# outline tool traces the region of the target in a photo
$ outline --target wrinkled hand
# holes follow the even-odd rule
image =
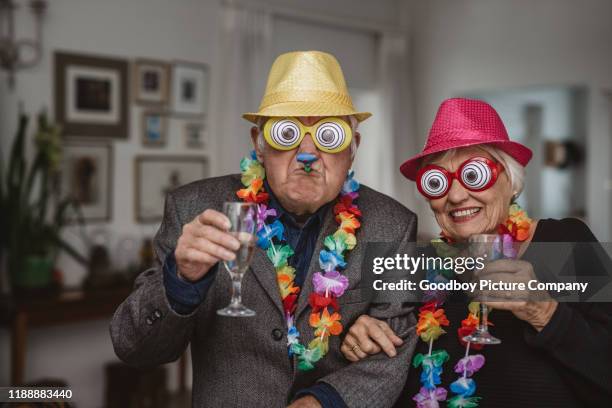
[[[175,252],[175,257],[179,276],[191,282],[199,280],[219,261],[228,261],[236,259],[235,252],[240,248],[240,243],[234,236],[227,232],[230,226],[230,221],[224,214],[211,209],[207,209],[182,228],[182,233],[178,240]]]
[[[525,289],[526,290],[486,291],[479,291],[477,295],[483,299],[483,303],[495,309],[509,310],[518,318],[531,324],[537,331],[541,331],[550,320],[556,308],[558,303],[544,291],[535,292]],[[524,283],[526,288],[529,280],[537,280],[532,265],[527,261],[512,259],[504,259],[487,263],[483,269],[473,273],[476,280],[490,280],[494,282]]]
[[[365,358],[369,355],[373,355],[384,351],[389,357],[393,357],[397,355],[396,347],[403,345],[403,340],[395,334],[386,322],[371,317],[367,315],[361,315],[350,328],[341,346],[341,351],[348,360],[355,362]]]
[[[312,396],[308,395],[309,396],[302,397],[295,401],[287,407],[290,408],[322,408],[322,407],[318,400]]]

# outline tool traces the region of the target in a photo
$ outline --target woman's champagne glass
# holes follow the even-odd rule
[[[502,236],[495,234],[474,234],[469,239],[469,249],[471,257],[480,257],[484,259],[484,262],[490,262],[503,257]],[[488,315],[489,307],[481,301],[479,303],[479,321],[475,330],[469,335],[463,337],[463,341],[479,344],[492,345],[501,343],[501,340],[489,333],[488,328]]]
[[[223,211],[230,221],[231,226],[228,232],[236,237],[240,243],[240,247],[236,253],[236,258],[232,261],[223,261],[224,265],[229,273],[232,283],[232,296],[229,306],[216,311],[220,316],[238,317],[249,317],[257,315],[254,311],[246,307],[242,304],[241,290],[242,279],[250,264],[255,247],[255,235],[257,222],[256,218],[257,210],[256,205],[252,203],[232,202],[226,202],[223,207]]]

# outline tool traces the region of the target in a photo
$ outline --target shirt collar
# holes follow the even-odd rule
[[[293,227],[301,229],[309,227],[316,223],[321,226],[323,223],[324,216],[331,203],[326,203],[307,219],[305,223],[301,226],[297,223],[293,214],[284,209],[274,194],[266,179],[264,181],[265,190],[269,195],[269,208],[274,208],[277,212],[277,218],[281,220],[284,224],[288,224]]]

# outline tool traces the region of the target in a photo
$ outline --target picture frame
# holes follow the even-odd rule
[[[56,121],[61,123],[65,136],[94,137],[124,139],[128,137],[129,122],[128,107],[128,61],[123,59],[62,52],[55,52],[54,57],[54,96]]]
[[[154,111],[143,111],[141,123],[142,142],[143,146],[156,147],[162,147],[166,145],[167,141],[168,118],[165,113]]]
[[[155,223],[162,221],[166,195],[174,189],[180,186],[209,176],[210,166],[208,158],[204,156],[141,155],[135,157],[135,180],[134,184],[135,200],[135,219],[141,223]]]
[[[199,63],[178,61],[173,63],[172,70],[171,103],[171,109],[174,114],[180,116],[205,116],[208,108],[209,86],[209,70],[208,65]]]
[[[62,158],[60,166],[59,188],[61,197],[69,196],[74,198],[79,205],[81,214],[86,222],[96,221],[107,222],[111,220],[112,214],[112,206],[113,154],[112,144],[103,142],[93,143],[89,141],[73,141],[62,144]],[[75,222],[77,217],[69,217],[68,222]]]
[[[185,140],[185,146],[188,148],[204,149],[207,148],[208,144],[206,126],[204,122],[185,122],[183,131]]]
[[[134,102],[138,104],[148,106],[152,105],[154,106],[167,105],[169,96],[170,80],[170,64],[156,60],[139,58],[134,61],[132,73],[132,91]]]

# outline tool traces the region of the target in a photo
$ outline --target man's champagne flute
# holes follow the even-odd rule
[[[503,257],[502,236],[495,234],[474,234],[469,239],[469,249],[471,257],[480,257],[484,258],[484,262],[490,262]],[[489,309],[482,299],[479,303],[479,320],[477,328],[469,335],[463,337],[463,341],[479,344],[492,345],[501,343],[501,340],[490,334],[488,330],[488,315]]]
[[[230,221],[231,226],[228,232],[236,237],[240,243],[240,247],[236,253],[236,258],[232,261],[223,261],[224,265],[229,273],[232,283],[232,295],[230,305],[223,309],[217,310],[217,314],[222,316],[237,317],[249,317],[257,315],[254,311],[242,305],[241,288],[242,279],[250,264],[255,248],[255,235],[257,222],[256,218],[257,210],[256,205],[252,203],[232,202],[226,202],[223,207],[223,211]]]

